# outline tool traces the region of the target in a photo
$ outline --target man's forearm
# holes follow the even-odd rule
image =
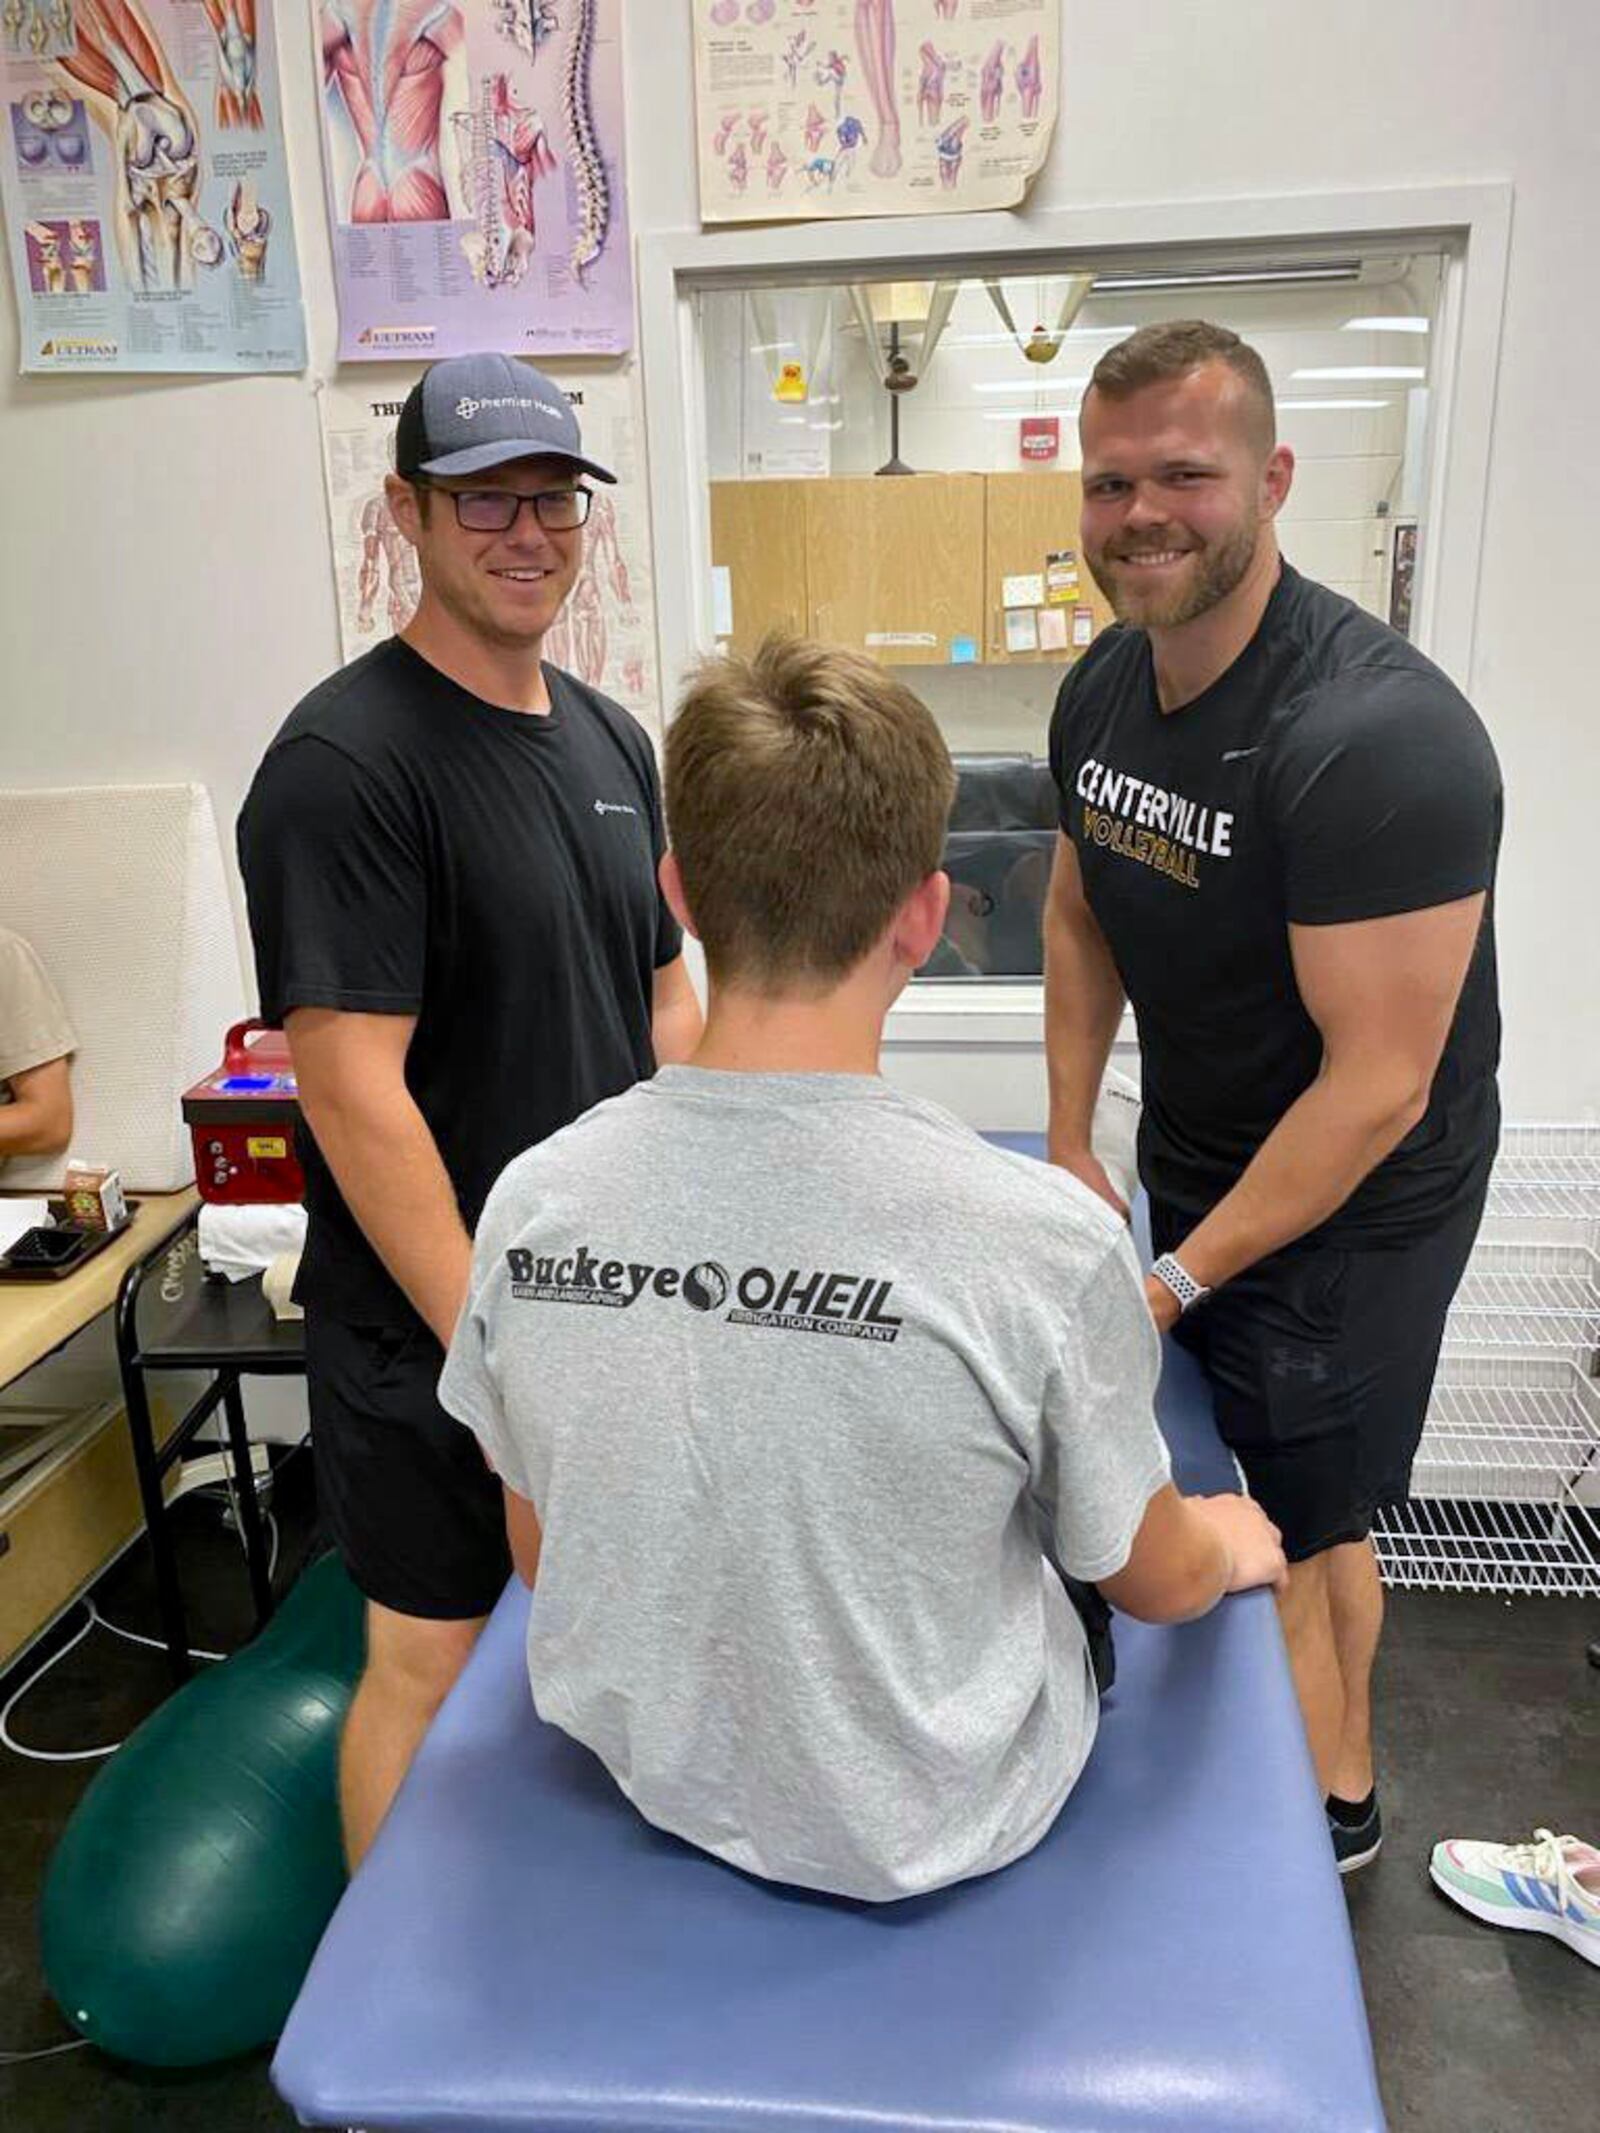
[[[1198,1282],[1213,1288],[1322,1223],[1338,1209],[1413,1126],[1426,1108],[1427,1092],[1385,1090],[1381,1084],[1352,1068],[1343,1074],[1325,1071],[1284,1114],[1234,1187],[1175,1248],[1178,1259]]]
[[[0,1103],[0,1157],[50,1153],[65,1146],[65,1138],[54,1138],[50,1121],[41,1117],[36,1108],[21,1102]]]
[[[70,1101],[63,1105],[20,1095],[8,1103],[0,1103],[0,1157],[55,1154],[65,1151],[71,1138],[72,1112]]]
[[[1047,910],[1044,927],[1045,961],[1045,1037],[1049,1092],[1049,1140],[1052,1157],[1089,1148],[1094,1109],[1126,996],[1109,951],[1098,930],[1069,922]]]
[[[429,1129],[408,1093],[392,1097],[323,1104],[307,1116],[311,1129],[352,1214],[392,1276],[443,1344],[448,1345],[467,1295],[473,1251],[453,1189]]]

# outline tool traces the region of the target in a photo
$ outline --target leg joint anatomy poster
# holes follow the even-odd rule
[[[269,0],[0,0],[0,178],[21,328],[21,368],[26,372],[99,371],[174,372],[297,371],[305,366],[305,342]]]
[[[1017,204],[1045,159],[1056,114],[1060,16],[1058,0],[690,0],[694,19],[701,213],[705,223],[993,209]]]

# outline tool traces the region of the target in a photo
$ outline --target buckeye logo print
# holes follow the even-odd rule
[[[642,1303],[680,1302],[706,1317],[721,1314],[723,1324],[849,1338],[892,1345],[904,1320],[888,1310],[893,1279],[841,1270],[747,1266],[736,1274],[710,1257],[681,1268],[605,1255],[585,1243],[563,1253],[536,1253],[525,1247],[510,1247],[504,1255],[511,1296],[515,1301],[628,1310]]]

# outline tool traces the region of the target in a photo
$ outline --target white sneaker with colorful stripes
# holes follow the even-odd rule
[[[1562,1940],[1586,1961],[1600,1968],[1600,1851],[1569,1835],[1558,1836],[1540,1828],[1531,1843],[1510,1846],[1465,1839],[1445,1840],[1434,1847],[1430,1862],[1430,1878],[1447,1897],[1478,1919],[1514,1930],[1542,1932]]]

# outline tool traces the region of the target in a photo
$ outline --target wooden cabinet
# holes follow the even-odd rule
[[[808,485],[807,508],[811,632],[822,640],[868,651],[887,665],[948,664],[957,637],[980,647],[985,506],[983,477],[975,475],[836,478]]]
[[[80,1592],[143,1527],[142,1507],[126,1421],[120,1408],[85,1417],[52,1454],[40,1460],[0,1496],[0,1668],[4,1666]],[[167,1436],[170,1419],[159,1405],[152,1412],[159,1440]],[[177,1473],[170,1473],[163,1485],[169,1494],[176,1485]]]
[[[121,1405],[107,1315],[125,1271],[181,1226],[197,1199],[192,1188],[175,1193],[142,1195],[129,1228],[70,1276],[52,1283],[0,1285],[0,1414],[20,1442],[27,1427],[49,1426],[49,1450],[11,1477],[0,1490],[0,1669],[141,1529],[142,1510],[130,1438]],[[151,1403],[157,1443],[167,1440],[173,1421],[159,1402]],[[79,1383],[67,1346],[88,1348]]]
[[[1089,608],[1095,635],[1115,618],[1082,561],[1079,521],[1083,493],[1078,473],[1019,472],[985,476],[986,512],[984,660],[1000,664],[1065,664],[1080,655],[1083,647],[1072,642],[1074,609]],[[1046,572],[1048,556],[1069,553],[1076,557],[1077,589],[1059,606],[1067,624],[1066,648],[1007,652],[1004,580],[1021,575],[1040,578]]]
[[[748,653],[769,629],[793,631],[867,651],[888,665],[947,665],[956,639],[969,639],[978,663],[1065,665],[1082,652],[1072,641],[1073,608],[1090,608],[1095,634],[1112,620],[1109,607],[1080,562],[1077,588],[1061,606],[1069,641],[1062,649],[1007,653],[1003,590],[1006,577],[1043,577],[1050,553],[1079,552],[1079,476],[1031,472],[717,482],[711,485],[712,561],[730,573],[733,650]]]
[[[805,635],[810,629],[806,492],[816,484],[803,480],[720,481],[711,485],[712,564],[730,572],[733,631],[727,641],[732,651],[751,653],[770,629]]]

